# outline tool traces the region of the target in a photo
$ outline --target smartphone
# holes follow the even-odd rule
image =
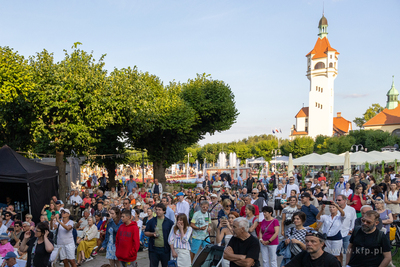
[[[321,203],[327,205],[331,205],[331,201],[323,200],[322,199]]]
[[[14,230],[14,228],[10,227],[9,229],[8,227],[8,232],[13,232]]]

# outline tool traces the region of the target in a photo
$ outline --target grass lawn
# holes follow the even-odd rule
[[[400,267],[400,247],[398,251],[396,254],[392,259],[392,263],[397,267]]]

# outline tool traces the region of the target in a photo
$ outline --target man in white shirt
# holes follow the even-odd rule
[[[72,214],[76,220],[78,217],[78,215],[80,211],[80,206],[83,202],[82,198],[79,195],[79,191],[77,190],[72,190],[74,194],[70,197],[70,201],[72,206]]]
[[[176,196],[178,197],[178,201],[176,205],[176,209],[175,214],[176,216],[181,213],[187,214],[186,215],[189,221],[189,215],[190,207],[188,202],[186,201],[184,201],[184,196],[183,192],[179,192]]]
[[[286,196],[290,196],[291,192],[291,190],[296,190],[296,196],[298,197],[300,192],[299,188],[297,184],[295,184],[295,179],[293,176],[289,178],[289,184],[286,184],[284,188],[282,189],[284,189],[286,194],[288,195]]]
[[[199,174],[199,175],[196,179],[197,188],[203,188],[203,184],[204,178],[203,179],[202,174]]]
[[[219,193],[222,185],[222,182],[219,180],[220,178],[218,174],[216,174],[215,178],[215,182],[212,184],[213,190]]]
[[[341,209],[345,212],[345,218],[343,222],[342,223],[341,233],[343,242],[343,253],[340,254],[340,258],[339,261],[343,263],[343,254],[346,254],[352,232],[354,228],[355,221],[357,217],[355,209],[352,207],[347,205],[347,197],[344,195],[339,194],[336,198],[337,203]]]
[[[131,191],[131,193],[130,191],[128,196],[133,195],[134,200],[135,199],[139,196],[138,195],[136,192],[136,188],[132,188]]]

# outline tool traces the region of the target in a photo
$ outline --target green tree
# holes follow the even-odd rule
[[[87,154],[94,149],[94,144],[99,141],[97,130],[110,122],[112,118],[104,109],[106,99],[102,97],[102,92],[108,88],[106,73],[102,56],[98,62],[94,60],[93,55],[79,49],[75,46],[71,54],[65,51],[65,58],[59,63],[54,62],[53,55],[45,50],[30,59],[30,64],[33,69],[36,95],[33,102],[36,116],[35,126],[36,150],[56,153],[56,164],[59,168],[60,198],[65,201],[67,188],[65,170],[64,155],[74,150],[78,154]]]
[[[154,89],[158,92],[156,98],[152,97],[145,115],[146,119],[151,121],[151,129],[147,129],[135,128],[131,128],[128,134],[131,141],[136,148],[146,148],[148,152],[149,158],[153,163],[154,171],[154,175],[160,182],[165,183],[165,168],[182,159],[186,148],[196,143],[203,138],[206,133],[212,134],[229,129],[236,120],[238,113],[235,107],[234,96],[228,85],[221,81],[213,80],[208,76],[203,74],[196,77],[183,84],[177,83],[171,83],[164,88],[161,83],[157,83]]]
[[[379,113],[384,110],[384,107],[381,106],[377,103],[373,104],[372,105],[372,106],[368,108],[362,117],[356,117],[353,121],[358,127],[362,128],[364,124]]]
[[[291,152],[294,158],[295,158],[303,156],[312,153],[314,148],[314,141],[312,138],[308,137],[299,137],[285,144],[282,148],[284,154],[287,155]]]
[[[0,147],[6,144],[15,150],[24,150],[32,148],[33,135],[32,134],[32,121],[34,121],[34,114],[31,100],[33,99],[35,85],[33,79],[32,70],[27,61],[24,57],[8,47],[0,47]]]

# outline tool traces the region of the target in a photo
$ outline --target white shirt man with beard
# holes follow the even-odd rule
[[[289,178],[289,184],[286,184],[283,189],[284,189],[286,194],[288,195],[286,196],[290,196],[291,190],[295,190],[296,192],[296,196],[298,197],[300,192],[299,188],[297,184],[295,184],[295,179],[293,176]]]

